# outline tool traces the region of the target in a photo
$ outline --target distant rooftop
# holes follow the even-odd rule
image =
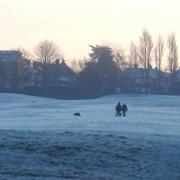
[[[17,62],[19,60],[20,56],[20,52],[15,50],[0,50],[0,62]]]

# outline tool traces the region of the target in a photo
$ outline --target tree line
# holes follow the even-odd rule
[[[70,66],[74,72],[76,77],[76,82],[73,87],[73,90],[77,92],[77,97],[87,98],[88,97],[95,97],[108,94],[114,93],[116,88],[119,87],[122,89],[127,85],[127,81],[131,82],[125,72],[129,69],[138,69],[142,71],[142,78],[144,82],[144,93],[152,93],[150,88],[152,85],[150,73],[153,68],[156,72],[156,82],[152,86],[156,86],[159,91],[157,89],[156,93],[161,93],[160,88],[162,85],[162,78],[164,81],[163,73],[167,71],[168,77],[165,81],[168,81],[167,85],[169,89],[168,93],[172,93],[174,88],[175,87],[179,87],[179,83],[175,79],[176,74],[178,70],[178,50],[176,38],[175,33],[170,33],[166,41],[164,41],[160,34],[155,42],[152,41],[152,36],[147,29],[144,29],[141,34],[137,43],[132,41],[129,48],[127,53],[123,48],[112,43],[107,43],[96,45],[91,45],[89,46],[91,50],[87,58],[85,58],[82,60],[71,60]],[[50,66],[50,64],[58,64],[62,61],[66,61],[61,50],[58,47],[53,41],[43,40],[35,47],[34,56],[32,59],[35,60],[41,64],[41,74],[42,76],[41,83],[43,94],[44,95],[48,96],[48,86],[50,74],[55,73]],[[24,59],[31,59],[30,55],[26,51],[22,50],[21,51]],[[180,89],[176,88],[175,94],[179,94],[179,90]],[[132,86],[134,82],[132,81],[131,85],[127,86]],[[126,93],[126,90],[122,91],[122,92]]]

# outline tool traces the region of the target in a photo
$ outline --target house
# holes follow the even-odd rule
[[[144,93],[145,91],[145,73],[143,69],[141,68],[130,68],[126,70],[125,69],[124,73],[123,73],[126,85],[129,92],[138,93]]]
[[[134,67],[136,68],[129,68],[122,72],[119,81],[119,87],[121,88],[121,92],[132,93],[145,93],[146,91],[146,84],[147,86],[146,79],[146,71],[142,68],[138,68]],[[152,68],[148,70],[148,89],[149,93],[163,93],[163,94],[167,92],[167,85],[168,87],[167,81],[166,74],[161,71],[159,73],[157,69],[152,69]],[[160,81],[159,83],[158,77],[160,74]]]
[[[20,76],[22,68],[22,62],[21,53],[18,51],[12,51],[9,50],[5,51],[0,51],[0,89],[4,91],[13,91],[20,87]]]
[[[48,64],[46,65],[48,70],[47,85],[49,87],[60,87],[71,88],[76,80],[76,75],[72,69],[63,61],[60,63],[56,61],[56,63]],[[33,86],[40,87],[42,86],[43,72],[43,64],[39,62],[35,61],[34,61],[32,67],[28,66],[25,69],[26,79],[28,79],[28,83],[28,84]],[[28,78],[28,76],[32,76],[30,77]],[[27,83],[26,84],[27,86]]]
[[[57,62],[55,64],[51,64],[49,65],[50,67],[51,73],[49,77],[49,86],[52,86],[66,88],[71,88],[74,84],[76,80],[76,75],[72,69],[66,64],[64,60],[61,63]]]

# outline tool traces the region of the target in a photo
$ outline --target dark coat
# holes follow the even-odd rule
[[[119,102],[116,107],[116,111],[119,112],[121,111],[121,104]]]
[[[127,105],[125,104],[122,105],[122,110],[123,112],[127,112],[128,110]]]

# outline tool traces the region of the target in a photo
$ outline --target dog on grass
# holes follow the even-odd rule
[[[80,116],[82,115],[78,112],[77,112],[72,115],[76,116]]]

